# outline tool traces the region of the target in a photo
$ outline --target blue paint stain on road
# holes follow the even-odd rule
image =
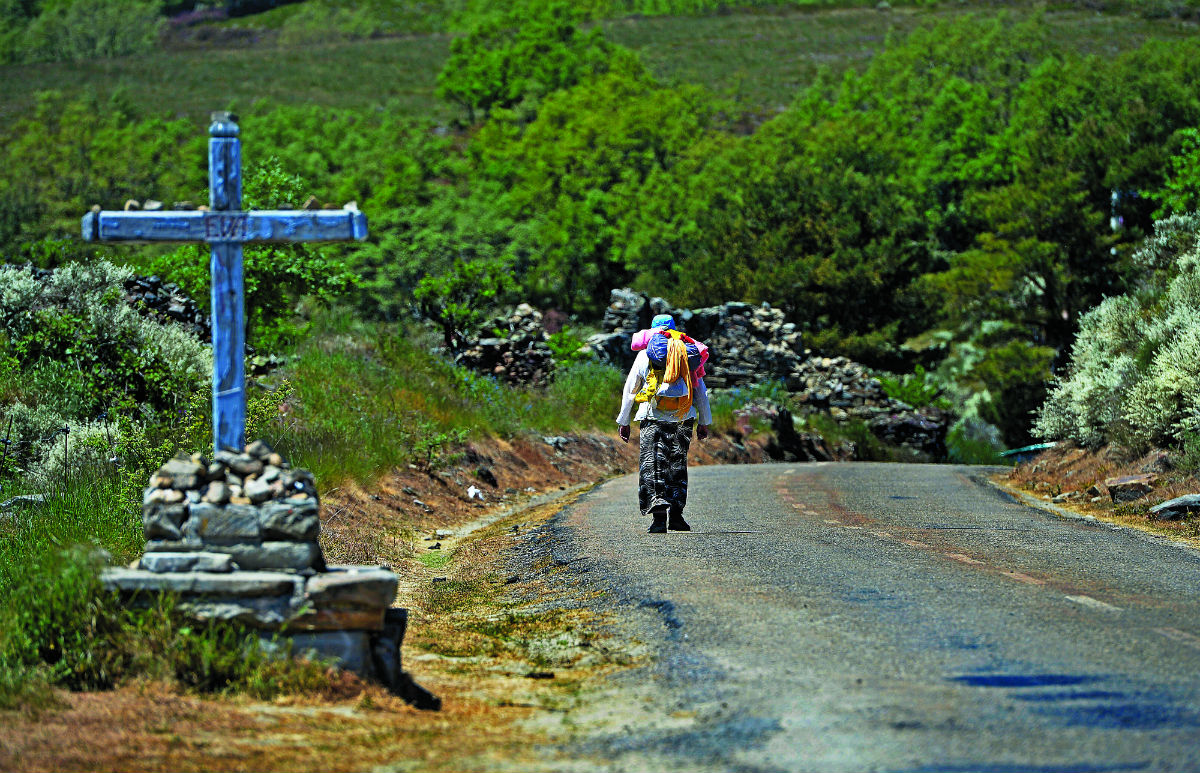
[[[1146,770],[1150,762],[1135,763],[1099,764],[1078,763],[1051,765],[1042,765],[970,763],[942,764],[897,770],[893,773],[1120,773],[1124,771],[1133,771]]]
[[[1111,700],[1127,698],[1127,694],[1122,692],[1098,690],[1090,691],[1068,691],[1045,693],[1019,694],[1011,696],[1018,700],[1029,702],[1048,702],[1094,700]]]
[[[1044,674],[990,674],[968,675],[953,677],[951,681],[957,681],[970,686],[980,687],[1023,688],[1053,686],[1072,686],[1096,681],[1097,677],[1084,675],[1048,673]]]
[[[1037,713],[1063,721],[1067,726],[1123,730],[1155,730],[1173,728],[1200,728],[1200,718],[1194,710],[1180,705],[1167,696],[1141,695],[1118,701],[1087,704],[1038,707]]]
[[[1123,681],[1120,677],[1062,673],[1011,674],[982,673],[952,677],[951,681],[975,687],[1008,689],[1013,691],[1009,697],[1030,704],[1034,713],[1068,727],[1082,727],[1103,730],[1147,730],[1200,728],[1200,713],[1192,706],[1183,704],[1166,692],[1151,690],[1123,690],[1103,689],[1102,684],[1091,690],[1039,690],[1045,687],[1071,687],[1102,682]]]

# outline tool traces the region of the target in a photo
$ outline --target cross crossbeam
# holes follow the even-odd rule
[[[304,241],[339,241],[364,239],[368,233],[365,215],[357,210],[266,210],[262,211],[180,211],[162,212],[124,211],[101,211],[85,214],[82,223],[84,240],[133,243],[147,243],[163,241],[186,242],[274,243]]]
[[[213,418],[214,450],[241,450],[245,444],[245,416],[243,243],[265,243],[364,240],[367,236],[366,216],[354,209],[332,210],[283,210],[241,211],[242,186],[239,130],[236,117],[227,112],[212,113],[209,147],[210,201],[209,211],[92,211],[81,218],[82,235],[85,240],[127,243],[178,242],[208,243],[211,247],[212,325],[214,367],[213,382]]]

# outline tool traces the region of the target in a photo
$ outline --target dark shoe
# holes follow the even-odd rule
[[[684,519],[681,515],[672,515],[669,519],[668,528],[673,531],[679,531],[686,532],[691,531],[691,527]]]
[[[667,518],[665,513],[659,512],[652,512],[653,521],[647,532],[652,534],[667,533]]]

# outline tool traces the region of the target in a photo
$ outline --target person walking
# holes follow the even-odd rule
[[[636,357],[623,387],[621,407],[616,421],[622,441],[629,443],[631,414],[637,404],[635,420],[639,422],[639,476],[638,497],[641,514],[653,518],[648,533],[692,530],[683,515],[687,497],[687,457],[694,428],[700,441],[707,439],[712,419],[704,378],[703,356],[698,366],[690,368],[688,345],[706,357],[706,350],[698,348],[691,339],[675,331],[675,323],[671,315],[661,314],[652,319],[651,329],[635,336],[634,348],[658,335],[665,336],[667,353],[662,363],[652,363],[649,355],[652,348],[662,350],[663,346],[643,345]]]

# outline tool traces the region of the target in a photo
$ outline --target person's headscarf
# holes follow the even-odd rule
[[[660,314],[653,317],[650,327],[653,328],[663,328],[673,330],[677,329],[673,318],[670,314]]]

